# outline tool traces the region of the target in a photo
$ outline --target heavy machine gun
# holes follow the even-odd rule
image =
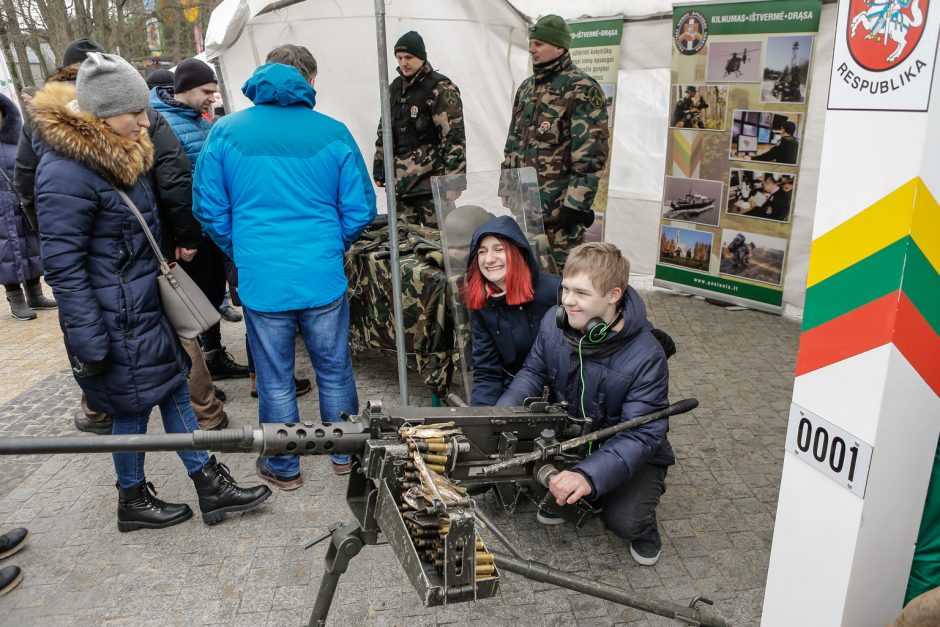
[[[340,576],[365,545],[378,545],[380,534],[388,542],[425,607],[485,599],[496,595],[503,570],[674,619],[686,625],[728,626],[724,619],[696,607],[698,601],[711,602],[697,596],[688,606],[644,597],[526,559],[476,505],[472,496],[493,488],[502,506],[511,512],[522,498],[541,492],[534,484],[546,486],[553,475],[581,461],[589,444],[649,422],[693,410],[699,402],[689,398],[654,413],[592,433],[590,421],[568,415],[565,404],[552,404],[543,399],[529,399],[525,406],[505,408],[459,407],[429,408],[398,407],[386,409],[376,401],[368,402],[361,413],[342,423],[267,423],[256,426],[188,434],[0,438],[0,455],[18,455],[107,452],[203,450],[268,456],[290,454],[306,455],[351,454],[352,466],[346,501],[356,521],[346,525],[335,524],[309,546],[329,538],[325,569],[309,625],[324,626]],[[538,502],[541,508],[582,526],[596,511],[584,502],[559,507],[549,492]],[[478,534],[482,530],[505,546],[510,553],[498,552]]]

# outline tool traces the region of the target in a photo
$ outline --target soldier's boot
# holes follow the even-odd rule
[[[37,314],[28,305],[25,297],[21,288],[18,286],[14,289],[6,287],[6,294],[10,307],[12,316],[16,319],[21,320],[32,320],[37,318]]]
[[[247,366],[236,362],[231,354],[226,351],[224,346],[219,348],[205,352],[205,359],[208,370],[212,379],[217,380],[233,378],[247,378],[249,374]]]
[[[126,532],[146,528],[152,529],[163,528],[179,524],[191,518],[193,513],[188,505],[168,503],[156,498],[156,491],[151,483],[145,480],[136,486],[126,489],[118,487],[119,496],[118,505],[118,529],[122,532]]]
[[[48,298],[43,294],[42,287],[38,279],[34,282],[27,282],[25,286],[26,296],[26,301],[29,307],[36,310],[57,309],[57,303],[54,299]]]
[[[199,504],[203,519],[206,524],[212,525],[222,521],[226,513],[233,513],[251,510],[271,496],[271,490],[266,486],[262,485],[246,488],[239,486],[231,476],[227,467],[212,456],[208,464],[202,469],[191,474],[199,499]]]

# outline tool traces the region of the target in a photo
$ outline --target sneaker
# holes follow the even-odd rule
[[[220,308],[220,313],[223,318],[227,321],[232,322],[239,322],[243,320],[243,315],[230,305]]]
[[[3,559],[16,553],[25,547],[27,540],[29,536],[29,532],[24,528],[16,528],[0,536],[0,559]]]
[[[301,472],[289,477],[283,478],[276,476],[263,458],[258,458],[256,463],[257,473],[261,478],[273,484],[282,490],[289,491],[299,488],[303,483]]]
[[[567,521],[563,518],[555,514],[550,513],[540,509],[537,514],[536,518],[539,523],[546,525],[553,525],[551,526],[562,524]]]
[[[206,362],[211,378],[215,380],[234,378],[247,378],[249,374],[247,366],[237,363],[230,353],[226,352],[223,348],[212,352],[216,354],[210,359],[207,354]]]
[[[652,566],[656,564],[661,554],[661,546],[657,546],[652,542],[640,540],[635,540],[630,542],[630,553],[634,560],[638,563],[645,566]]]
[[[213,386],[214,390],[214,394],[216,398],[220,401],[224,403],[227,399],[227,395],[222,389],[217,386]]]
[[[75,413],[74,424],[79,431],[101,435],[111,435],[112,432],[113,420],[111,416],[106,414],[104,420],[90,420],[82,410]]]
[[[334,474],[342,476],[343,475],[350,474],[351,470],[351,462],[341,463],[332,462],[332,466]]]

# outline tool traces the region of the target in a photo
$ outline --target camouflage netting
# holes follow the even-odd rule
[[[446,277],[437,230],[411,225],[399,225],[399,238],[405,342],[409,367],[415,369],[423,378],[426,385],[439,396],[443,396],[450,385],[458,358],[455,349],[452,309],[448,301]],[[364,233],[345,255],[345,270],[349,280],[350,322],[350,339],[353,350],[375,349],[395,355],[394,316],[388,226],[376,224]]]

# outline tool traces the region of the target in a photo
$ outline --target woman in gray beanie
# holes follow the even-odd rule
[[[36,202],[47,280],[58,300],[60,321],[74,375],[92,406],[113,415],[113,434],[144,434],[152,407],[159,406],[166,433],[191,432],[198,428],[190,402],[186,376],[190,363],[161,307],[157,284],[157,261],[139,222],[117,192],[119,188],[133,200],[155,237],[160,233],[154,196],[146,175],[153,163],[153,148],[147,131],[150,93],[142,76],[120,56],[91,52],[79,69],[76,84],[52,83],[38,94],[30,109],[40,158],[36,178]],[[119,531],[165,527],[180,523],[193,516],[189,505],[161,502],[144,474],[144,453],[117,453],[113,455],[117,478]],[[204,522],[211,524],[221,521],[225,513],[252,509],[271,495],[266,486],[243,489],[231,478],[227,468],[203,451],[178,453],[196,487]]]

